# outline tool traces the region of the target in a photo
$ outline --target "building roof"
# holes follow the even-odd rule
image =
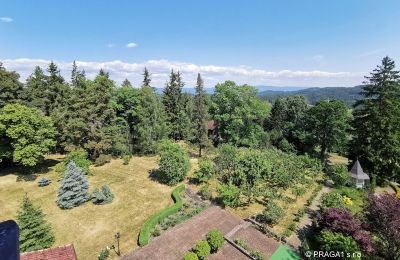
[[[350,171],[350,176],[353,178],[361,180],[368,180],[370,179],[368,175],[364,172],[358,160],[358,158],[355,163],[353,165]]]
[[[77,259],[74,247],[72,244],[69,244],[64,246],[46,249],[31,252],[23,253],[20,256],[20,260],[77,260]]]

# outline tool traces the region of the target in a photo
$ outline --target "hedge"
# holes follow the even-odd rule
[[[400,199],[400,189],[395,183],[391,182],[390,185],[395,191],[396,192],[396,196]]]
[[[180,185],[172,191],[172,197],[175,202],[175,204],[159,212],[152,216],[145,222],[140,231],[139,238],[138,240],[139,246],[144,246],[148,244],[150,238],[151,230],[159,223],[165,218],[177,212],[182,208],[183,204],[182,198],[180,197],[180,193],[185,189],[185,185]]]

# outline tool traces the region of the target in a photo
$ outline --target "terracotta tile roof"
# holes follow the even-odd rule
[[[20,256],[20,260],[77,260],[76,254],[75,253],[74,246],[71,244],[63,246],[41,250],[31,252],[23,253]]]

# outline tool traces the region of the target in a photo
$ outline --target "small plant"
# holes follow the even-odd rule
[[[157,227],[153,230],[152,235],[153,236],[155,237],[160,236],[161,232],[160,228]]]
[[[349,206],[353,205],[353,202],[351,198],[346,196],[344,196],[342,197],[343,201],[344,204]]]
[[[284,212],[282,208],[278,206],[275,202],[271,201],[269,201],[266,206],[265,210],[263,212],[263,217],[266,222],[273,225],[277,224],[280,219],[284,216]]]
[[[94,165],[96,166],[100,166],[105,165],[105,164],[110,162],[112,158],[112,156],[110,155],[102,154],[95,160]]]
[[[38,185],[39,187],[43,187],[49,185],[51,182],[51,180],[45,177],[41,178],[38,182]]]
[[[104,184],[101,188],[101,190],[100,191],[97,187],[95,190],[92,195],[92,201],[94,204],[101,205],[105,204],[110,203],[113,201],[114,195],[112,194],[110,189],[108,185],[106,184]]]
[[[184,255],[183,260],[197,260],[199,259],[196,253],[192,252],[188,252]]]
[[[100,252],[99,257],[98,255],[98,260],[106,260],[108,259],[110,254],[110,250],[109,247],[105,247],[107,248],[103,248]]]
[[[255,260],[265,260],[265,257],[264,256],[260,251],[256,250],[252,252],[251,255]]]
[[[222,247],[224,243],[224,237],[222,233],[218,230],[217,229],[213,229],[208,233],[206,237],[209,244],[211,248],[211,251],[214,253],[220,250]]]
[[[215,172],[214,166],[212,160],[205,158],[203,158],[199,160],[199,168],[194,174],[198,181],[199,182],[204,182],[210,179],[215,173]]]
[[[123,155],[122,157],[123,161],[123,165],[128,165],[132,157],[131,155]]]
[[[199,240],[196,245],[194,249],[194,251],[197,255],[199,259],[205,259],[210,255],[211,249],[211,248],[207,241],[203,240]]]
[[[199,191],[200,194],[203,199],[210,200],[212,197],[212,195],[209,189],[209,187],[206,183],[205,185],[202,185]]]

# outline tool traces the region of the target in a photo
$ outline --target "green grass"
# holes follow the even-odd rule
[[[363,207],[366,199],[366,195],[364,191],[361,189],[359,189],[351,187],[337,187],[333,188],[332,192],[338,192],[340,195],[350,197],[353,203],[352,205],[346,205],[347,209],[348,207],[352,213],[355,214],[362,212]]]
[[[300,260],[301,258],[299,255],[285,246],[281,244],[278,248],[272,255],[270,258],[270,260]]]
[[[96,259],[102,248],[115,244],[114,235],[117,231],[121,233],[120,247],[123,255],[137,248],[137,240],[140,229],[148,218],[163,208],[169,207],[173,202],[169,196],[174,188],[154,181],[149,178],[149,171],[157,167],[157,157],[133,157],[127,165],[123,165],[122,159],[114,160],[103,166],[90,168],[92,175],[87,177],[90,184],[90,192],[106,183],[108,184],[115,197],[112,203],[104,205],[95,205],[89,202],[70,210],[62,210],[56,205],[59,174],[53,170],[55,163],[62,160],[62,156],[52,155],[46,161],[48,167],[43,167],[38,174],[27,174],[25,170],[13,168],[0,170],[0,222],[9,219],[15,219],[23,197],[26,192],[35,205],[40,205],[56,235],[56,241],[54,246],[61,246],[66,244],[73,243],[79,259],[89,260]],[[49,186],[38,187],[37,181],[43,177],[51,178],[52,182]],[[115,253],[111,252],[112,259],[116,257]]]

